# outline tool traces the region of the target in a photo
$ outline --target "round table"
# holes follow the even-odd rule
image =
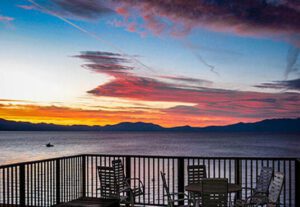
[[[199,205],[199,204],[195,199],[195,194],[201,194],[202,192],[202,183],[200,182],[201,183],[196,183],[190,184],[186,186],[185,185],[185,190],[193,194],[193,200],[194,206],[198,207]],[[239,185],[238,184],[228,183],[228,193],[234,193],[238,192],[242,190],[242,187]],[[214,190],[213,186],[210,190],[209,188],[208,191],[214,191]]]
[[[185,185],[185,190],[189,192],[198,193],[202,193],[202,183],[192,183],[194,184],[190,184],[186,186]],[[242,187],[240,185],[231,183],[228,183],[228,193],[238,192],[242,190]],[[211,189],[212,191],[215,189]]]

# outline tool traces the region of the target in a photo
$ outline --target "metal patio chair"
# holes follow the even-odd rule
[[[276,172],[275,171],[273,180],[271,182],[268,193],[268,196],[256,197],[255,199],[255,203],[250,203],[246,201],[243,201],[239,203],[235,206],[240,206],[244,207],[251,206],[262,206],[266,205],[268,207],[274,207],[281,206],[281,204],[279,202],[280,195],[283,187],[284,181],[284,174],[280,172]]]
[[[201,180],[202,184],[202,205],[200,206],[207,207],[225,207],[229,206],[228,203],[228,179],[224,178],[205,178]]]
[[[188,176],[188,184],[199,183],[201,182],[203,178],[207,178],[206,167],[205,165],[189,165],[187,166]],[[196,202],[197,199],[197,202],[201,204],[201,195],[198,193],[194,193],[193,192],[191,196],[189,192],[189,197],[193,197],[194,202]]]
[[[187,201],[188,201],[188,205],[181,205],[181,207],[185,207],[190,206],[191,202],[191,201],[188,197],[188,195],[182,192],[176,193],[170,193],[169,188],[167,184],[166,177],[165,178],[165,173],[161,171],[162,172],[160,172],[163,183],[163,185],[166,195],[164,196],[167,196],[168,200],[168,207],[173,207],[175,206],[175,202],[184,201],[182,202]],[[180,195],[184,197],[181,199],[179,199],[175,200],[174,197],[176,196],[180,196]]]
[[[206,170],[206,166],[204,165],[188,165],[187,169],[188,171],[188,184],[195,183],[199,183],[201,182],[203,178],[207,178]]]
[[[252,189],[253,188],[242,188],[246,190],[246,191],[250,191],[250,193],[251,195],[244,200],[246,201],[236,200],[237,205],[242,202],[243,203],[247,202],[247,203],[255,205],[258,202],[262,199],[266,198],[268,196],[270,184],[273,176],[273,168],[271,167],[262,167],[261,170],[260,174],[256,182],[256,187]],[[248,194],[248,192],[245,193]]]
[[[125,176],[123,162],[119,159],[112,161],[112,166],[114,171],[114,175],[116,180],[117,188],[118,188],[120,192],[126,192],[130,194],[132,199],[133,199],[132,205],[133,207],[135,198],[136,197],[143,195],[144,195],[144,189],[145,189],[144,185],[140,179],[138,178],[128,178]]]
[[[100,192],[101,198],[112,199],[119,199],[120,201],[120,203],[131,204],[133,207],[133,199],[131,195],[131,194],[122,193],[125,191],[120,191],[118,187],[116,182],[114,170],[112,167],[108,167],[98,166],[97,169],[98,174],[100,182],[100,188],[98,188],[96,189],[101,191]]]

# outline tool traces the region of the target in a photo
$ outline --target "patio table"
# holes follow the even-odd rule
[[[202,185],[201,181],[198,183],[193,183],[186,186],[185,185],[185,190],[194,194],[199,193],[197,194],[201,194],[202,192]],[[240,185],[232,183],[228,183],[228,193],[234,193],[238,192],[242,190],[242,187]],[[194,206],[198,207],[199,205],[199,203],[196,203],[194,198]],[[213,187],[211,190],[210,188],[210,191],[214,191]]]

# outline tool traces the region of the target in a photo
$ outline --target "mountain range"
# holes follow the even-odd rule
[[[117,124],[113,125],[99,126],[75,125],[61,125],[42,123],[38,123],[36,124],[28,122],[23,122],[11,121],[3,119],[0,119],[0,131],[154,131],[161,132],[159,131],[178,132],[270,132],[293,133],[300,133],[300,117],[295,119],[268,119],[261,121],[253,123],[242,123],[242,122],[230,125],[222,126],[195,127],[187,126],[181,126],[177,127],[167,128],[151,123],[137,122],[133,123],[129,122],[124,122]]]

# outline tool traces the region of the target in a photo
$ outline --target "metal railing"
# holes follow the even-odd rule
[[[0,166],[0,205],[5,204],[25,206],[51,206],[59,203],[66,202],[82,197],[100,197],[100,193],[97,189],[100,184],[96,169],[97,166],[111,166],[111,161],[115,159],[121,159],[124,164],[126,177],[137,177],[141,179],[145,186],[145,195],[136,198],[135,202],[139,204],[160,206],[161,205],[167,205],[167,201],[160,176],[160,171],[165,172],[170,191],[175,192],[183,192],[184,188],[187,184],[187,165],[205,164],[207,168],[207,176],[213,178],[228,178],[228,182],[238,184],[245,188],[254,188],[262,166],[266,166],[273,167],[274,171],[279,171],[285,173],[285,182],[280,197],[280,203],[284,206],[300,206],[300,161],[295,158],[258,158],[236,157],[181,157],[161,156],[111,155],[85,154],[80,155],[6,165]],[[244,190],[236,195],[233,193],[229,196],[231,200],[236,196],[240,198],[245,198],[251,195],[251,191]]]

